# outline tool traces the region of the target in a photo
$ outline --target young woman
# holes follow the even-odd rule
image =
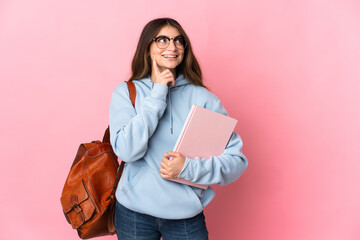
[[[126,163],[116,193],[117,203],[114,220],[118,238],[122,240],[135,239],[157,240],[161,237],[165,240],[195,239],[200,240],[208,239],[208,234],[202,209],[214,198],[215,191],[210,187],[206,190],[167,180],[173,178],[183,178],[195,183],[208,185],[213,184],[225,185],[236,180],[246,168],[248,163],[246,158],[242,153],[242,141],[239,135],[234,131],[223,154],[219,156],[213,156],[207,159],[197,157],[192,159],[172,150],[182,129],[187,116],[193,104],[227,115],[226,111],[218,98],[203,85],[200,67],[193,53],[189,38],[178,22],[169,18],[151,20],[144,28],[141,34],[132,64],[132,77],[128,80],[134,82],[137,94],[134,108],[129,98],[128,86],[125,82],[118,85],[115,89],[112,96],[109,113],[111,144],[118,157]]]

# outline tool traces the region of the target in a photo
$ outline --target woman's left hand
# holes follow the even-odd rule
[[[177,152],[170,151],[166,153],[165,153],[161,163],[160,162],[161,167],[160,172],[161,176],[165,179],[177,178],[181,171],[184,165],[186,157],[181,154]],[[171,158],[171,159],[168,158],[172,157]]]

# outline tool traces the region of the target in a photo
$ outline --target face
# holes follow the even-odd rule
[[[185,50],[176,48],[173,40],[170,40],[170,44],[167,48],[161,49],[156,45],[155,41],[152,42],[150,46],[150,56],[152,60],[155,55],[155,59],[160,70],[161,71],[165,70],[166,69],[174,70],[182,61],[184,57],[184,54]],[[155,37],[161,36],[165,36],[169,38],[176,38],[177,36],[181,36],[181,35],[178,30],[174,27],[167,25],[165,25]]]

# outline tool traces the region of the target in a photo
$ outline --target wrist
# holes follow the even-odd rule
[[[154,98],[159,99],[166,100],[166,98],[168,91],[168,87],[166,85],[159,83],[155,83],[155,81],[153,87],[151,91],[151,96]]]
[[[185,157],[185,161],[183,166],[179,174],[178,173],[178,178],[181,178],[186,179],[187,174],[186,171],[189,164],[192,159],[191,159],[187,157]]]

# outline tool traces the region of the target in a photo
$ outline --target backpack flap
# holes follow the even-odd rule
[[[72,187],[72,195],[69,190],[69,194],[63,193],[61,198],[61,202],[65,216],[68,221],[72,226],[72,228],[77,229],[83,224],[91,218],[95,211],[95,207],[93,203],[90,198],[83,180],[78,184],[76,192]]]

